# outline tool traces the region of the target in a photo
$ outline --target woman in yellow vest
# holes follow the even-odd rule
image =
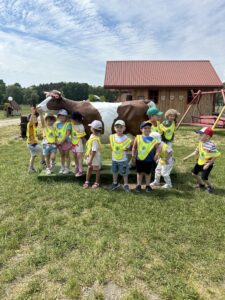
[[[56,117],[55,116],[51,114],[47,114],[44,119],[43,113],[39,108],[40,119],[41,117],[42,133],[43,137],[42,142],[43,150],[43,154],[45,158],[46,166],[46,173],[47,175],[51,174],[52,171],[55,165],[55,161],[57,149],[56,140],[56,135],[54,125],[56,121]]]
[[[112,163],[113,183],[111,189],[112,190],[113,190],[117,189],[120,185],[118,182],[118,176],[119,174],[123,177],[124,185],[123,187],[126,192],[129,192],[128,178],[129,172],[129,166],[128,162],[127,151],[130,146],[132,142],[132,141],[124,132],[126,128],[125,126],[125,122],[122,120],[117,120],[114,125],[115,134],[110,135],[110,144],[112,152]]]
[[[86,189],[90,187],[90,182],[91,176],[93,171],[95,171],[96,175],[95,183],[92,186],[93,190],[99,187],[100,183],[100,179],[101,159],[101,154],[102,146],[100,138],[102,130],[102,122],[98,120],[95,120],[90,124],[89,125],[92,133],[86,144],[87,149],[85,154],[87,165],[86,180],[82,187]]]
[[[215,160],[221,156],[221,154],[217,149],[215,144],[210,140],[213,135],[213,131],[212,128],[206,127],[205,127],[195,132],[199,134],[199,143],[195,151],[183,159],[183,161],[185,161],[191,157],[197,155],[198,155],[198,159],[197,162],[192,171],[192,174],[196,180],[197,184],[196,187],[201,188],[206,188],[206,192],[212,193],[213,191],[213,186],[208,180],[209,175],[214,165]],[[197,174],[201,173],[201,177]]]
[[[36,157],[38,153],[42,153],[42,149],[41,145],[38,144],[38,137],[37,133],[38,129],[38,124],[37,120],[38,114],[36,110],[36,108],[32,107],[31,110],[31,114],[28,115],[27,119],[28,119],[26,135],[27,135],[27,146],[30,151],[31,157],[30,156],[30,161],[28,171],[30,173],[36,172],[34,165],[35,157]]]
[[[75,164],[75,172],[74,172],[76,177],[79,177],[83,175],[83,165],[82,167],[83,162],[84,142],[84,138],[86,134],[84,127],[82,123],[83,118],[81,114],[78,112],[73,112],[71,116],[71,120],[72,126],[71,132],[72,152],[74,156]]]
[[[165,116],[165,120],[160,125],[160,132],[162,136],[162,141],[164,142],[171,147],[174,139],[174,134],[176,125],[176,121],[180,114],[177,110],[173,109],[170,109],[166,111]]]
[[[150,136],[150,133],[152,124],[148,122],[142,122],[140,126],[140,129],[142,133],[142,135],[137,135],[134,142],[132,150],[132,159],[136,162],[137,176],[137,185],[135,190],[138,192],[141,192],[141,187],[143,179],[143,177],[145,177],[146,187],[146,192],[150,192],[153,190],[150,186],[150,176],[152,169],[154,165],[154,161],[157,160],[158,154],[158,141],[154,138]]]
[[[71,130],[71,124],[68,119],[68,112],[64,109],[62,109],[58,112],[57,117],[57,122],[55,123],[56,143],[60,153],[61,161],[61,167],[59,173],[60,174],[69,174],[70,172],[70,150],[72,146],[71,139],[70,140]]]

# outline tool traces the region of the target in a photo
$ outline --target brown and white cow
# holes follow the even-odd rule
[[[88,137],[90,134],[90,129],[87,125],[94,120],[98,120],[102,121],[104,127],[103,128],[102,143],[109,143],[109,136],[113,131],[114,124],[116,120],[120,119],[125,121],[126,125],[126,132],[131,134],[135,136],[140,133],[139,128],[141,122],[148,119],[146,113],[148,109],[152,102],[148,100],[137,100],[114,103],[104,102],[75,101],[67,99],[58,95],[55,98],[54,93],[49,93],[49,96],[36,107],[41,109],[43,111],[47,111],[52,110],[56,111],[62,109],[66,109],[69,113],[77,111],[81,113],[83,117],[85,129]]]

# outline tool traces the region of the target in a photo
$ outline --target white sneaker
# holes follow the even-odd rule
[[[51,169],[50,168],[46,168],[46,175],[50,175],[51,173]]]
[[[63,172],[63,174],[69,174],[70,173],[70,169],[69,168],[65,168]]]
[[[59,174],[64,174],[64,172],[65,168],[63,167],[61,167],[59,171]]]
[[[28,173],[33,173],[37,172],[35,168],[33,167],[29,167],[28,169]]]
[[[162,188],[167,189],[172,188],[172,185],[166,184],[165,183],[162,187]]]
[[[151,188],[152,187],[159,186],[160,184],[155,181],[151,182],[153,183],[150,183]]]

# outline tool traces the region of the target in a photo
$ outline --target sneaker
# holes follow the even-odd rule
[[[123,187],[125,192],[130,192],[129,185],[124,185]]]
[[[50,175],[51,173],[51,169],[50,168],[46,168],[46,175]]]
[[[82,172],[78,171],[75,175],[75,177],[80,177],[84,174]]]
[[[52,170],[54,169],[56,164],[55,161],[53,162],[51,162],[50,167],[51,171]]]
[[[40,163],[41,165],[45,166],[46,164],[45,160],[41,160]]]
[[[204,189],[205,187],[205,185],[203,184],[196,184],[192,187],[197,188]]]
[[[141,192],[141,185],[137,185],[135,189],[136,192]]]
[[[209,186],[206,188],[206,192],[211,193],[213,193],[214,190],[213,187]]]
[[[161,185],[155,181],[154,180],[151,184],[150,182],[150,187],[153,187]]]
[[[152,186],[146,186],[146,192],[149,193],[153,191],[154,190],[150,187]]]
[[[172,188],[172,185],[166,184],[165,183],[162,187],[163,189],[167,189]]]
[[[28,169],[28,173],[33,173],[37,172],[35,168],[33,167],[29,167]]]
[[[118,183],[113,183],[111,187],[111,191],[115,190],[120,187],[120,184]]]
[[[65,169],[63,168],[65,167],[61,167],[59,171],[59,174],[63,174]]]
[[[66,175],[70,173],[70,169],[69,168],[65,168],[63,172],[64,175]]]

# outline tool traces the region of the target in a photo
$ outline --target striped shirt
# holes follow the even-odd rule
[[[202,143],[202,145],[203,149],[208,152],[215,152],[217,151],[216,144],[215,146],[214,142],[210,141],[206,141],[208,142]],[[199,153],[199,147],[197,146],[195,150],[196,153]]]

